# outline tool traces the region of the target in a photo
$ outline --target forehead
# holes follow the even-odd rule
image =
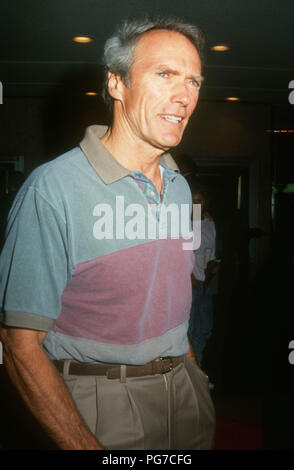
[[[201,63],[199,55],[196,48],[189,39],[180,33],[174,31],[164,30],[152,30],[142,35],[135,48],[133,65],[140,65],[141,64],[147,67],[151,67],[161,63],[166,64],[168,61],[171,65],[184,66],[195,73],[201,73]]]

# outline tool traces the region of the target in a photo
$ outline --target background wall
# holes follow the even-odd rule
[[[181,162],[181,154],[188,155],[196,160],[196,163],[204,165],[209,162],[215,167],[224,165],[232,168],[236,166],[251,167],[256,174],[249,174],[249,203],[251,213],[249,224],[253,227],[257,227],[266,233],[271,231],[271,156],[270,135],[266,130],[270,128],[271,116],[271,110],[270,105],[230,102],[220,102],[200,101],[199,106],[180,147],[174,153]],[[252,263],[254,264],[253,270],[259,269],[269,253],[269,237],[264,237],[254,241],[254,246]],[[226,182],[224,177],[222,190],[226,191]],[[222,197],[221,192],[217,196]]]

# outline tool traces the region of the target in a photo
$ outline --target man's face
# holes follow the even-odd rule
[[[188,121],[197,104],[201,79],[201,62],[198,52],[191,42],[184,36],[176,32],[164,30],[154,30],[143,35],[138,42],[134,54],[134,60],[130,75],[130,88],[122,83],[122,89],[120,115],[121,122],[131,138],[140,144],[145,144],[155,149],[166,150],[179,144]]]

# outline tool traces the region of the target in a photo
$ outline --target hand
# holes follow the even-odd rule
[[[207,282],[211,282],[210,281],[213,277],[220,269],[220,263],[219,263],[214,260],[212,260],[207,263],[207,266],[205,270],[205,277]]]
[[[195,277],[193,273],[191,274],[191,278],[192,286],[195,287],[196,287],[197,283],[198,282],[196,277]]]
[[[212,268],[212,273],[215,274],[220,271],[221,265],[222,264],[218,263],[215,262]]]
[[[190,360],[198,365],[198,363],[194,352],[189,338],[188,337],[189,343],[189,349],[186,354],[186,355]]]

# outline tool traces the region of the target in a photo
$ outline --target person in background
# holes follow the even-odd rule
[[[213,301],[211,283],[212,278],[219,271],[219,264],[216,260],[215,256],[216,234],[215,224],[211,216],[208,211],[208,198],[206,189],[200,186],[192,192],[192,198],[193,204],[201,204],[201,243],[199,248],[194,251],[195,257],[195,261],[191,277],[192,283],[192,302],[189,325],[189,337],[199,365],[201,367],[204,349],[212,331],[213,325]]]

